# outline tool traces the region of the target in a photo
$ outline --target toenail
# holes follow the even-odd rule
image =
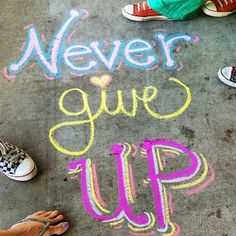
[[[64,222],[63,225],[64,228],[69,228],[69,223],[68,222]]]

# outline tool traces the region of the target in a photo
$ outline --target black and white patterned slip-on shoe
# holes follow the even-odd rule
[[[236,88],[236,66],[232,66],[234,67],[225,67],[219,70],[218,72],[218,76],[221,81],[227,85],[231,87],[232,87]]]
[[[13,145],[10,144],[4,141],[0,140],[0,171],[8,177],[14,180],[21,181],[27,181],[33,178],[37,173],[37,169],[36,165],[32,159],[27,153]]]

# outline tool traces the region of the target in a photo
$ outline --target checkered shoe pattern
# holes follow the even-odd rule
[[[27,157],[27,155],[23,150],[19,149],[13,145],[1,140],[0,141],[0,172],[2,172],[8,175],[13,175],[15,172],[17,168]]]

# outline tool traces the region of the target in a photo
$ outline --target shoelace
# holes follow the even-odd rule
[[[236,66],[233,66],[232,71],[232,75],[236,75]]]
[[[231,74],[231,78],[235,78],[236,80],[236,66],[233,66]]]
[[[227,6],[236,2],[235,0],[217,0],[217,1],[221,8],[222,7]]]
[[[9,167],[16,169],[17,167],[16,163],[18,162],[19,156],[20,155],[18,155],[20,151],[17,147],[13,146],[12,146],[1,140],[0,141],[0,150],[1,154],[2,154],[0,158],[0,162],[5,163],[3,164],[8,163],[9,165]]]
[[[236,83],[236,66],[233,66],[231,74],[230,81]]]
[[[147,3],[148,2],[143,1],[145,2],[141,2],[136,4],[137,6],[137,11],[139,12],[143,10],[146,10],[150,9]]]

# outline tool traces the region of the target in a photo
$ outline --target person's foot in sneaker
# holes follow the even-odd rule
[[[217,17],[222,17],[230,15],[236,12],[236,0],[210,0],[212,1],[207,1],[203,7],[203,9],[202,7],[204,13],[210,16]]]
[[[11,227],[10,229],[6,230],[0,230],[0,236],[46,236],[57,235],[61,235],[66,232],[69,228],[69,223],[65,222],[60,223],[64,218],[64,216],[60,214],[57,210],[48,212],[44,211],[41,211],[33,214],[16,224]]]
[[[8,177],[14,180],[21,181],[27,181],[33,178],[37,173],[37,168],[34,162],[28,154],[22,150],[13,145],[10,144],[4,141],[0,140],[0,172],[4,174]]]
[[[161,20],[171,20],[166,17],[151,9],[146,1],[138,3],[131,5],[126,5],[122,10],[122,14],[128,19],[134,21],[142,21]]]
[[[236,66],[232,67],[226,67],[219,70],[218,73],[219,78],[221,81],[229,86],[236,88]]]

